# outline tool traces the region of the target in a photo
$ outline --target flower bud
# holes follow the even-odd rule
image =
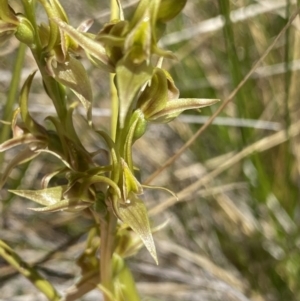
[[[145,119],[143,114],[141,114],[137,122],[134,132],[133,141],[135,141],[137,140],[144,135],[145,132],[147,127],[147,123],[146,119]]]
[[[167,22],[169,21],[178,15],[184,7],[187,1],[188,0],[161,0],[157,16],[157,20],[163,22]]]
[[[35,32],[33,27],[29,20],[22,16],[18,16],[19,22],[19,23],[16,29],[15,35],[18,40],[23,43],[31,47],[33,46],[35,39]]]

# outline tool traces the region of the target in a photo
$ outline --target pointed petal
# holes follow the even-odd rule
[[[190,109],[197,109],[215,104],[220,100],[217,99],[176,99],[178,100],[173,100],[168,102],[165,108],[156,114],[152,116],[151,117],[151,121],[157,122],[161,122],[166,123],[171,121],[184,111]]]

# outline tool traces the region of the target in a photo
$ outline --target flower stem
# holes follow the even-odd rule
[[[101,284],[105,289],[113,294],[113,274],[112,272],[113,268],[112,263],[113,245],[114,247],[115,230],[117,222],[117,219],[112,211],[108,211],[108,213],[105,219],[106,220],[102,219],[100,223],[101,229],[100,228],[101,233],[100,256],[100,274]],[[104,301],[113,301],[108,295],[104,294]]]
[[[119,107],[117,91],[114,82],[114,74],[110,74],[110,79],[111,107],[111,137],[114,142],[116,138],[116,136],[118,119]],[[118,5],[116,0],[111,0],[111,13],[110,20],[113,20],[118,18],[118,11],[119,13]]]
[[[7,99],[5,106],[4,111],[2,118],[2,119],[6,121],[10,121],[12,117],[13,112],[13,108],[17,98],[18,87],[20,82],[21,72],[23,65],[25,54],[27,47],[24,43],[20,43],[15,64],[12,75],[12,79],[11,81]],[[4,125],[1,131],[0,138],[0,143],[1,143],[8,139],[11,131],[11,130],[10,126]],[[0,165],[2,164],[4,156],[4,152],[0,153]]]

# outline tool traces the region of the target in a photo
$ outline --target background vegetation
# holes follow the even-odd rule
[[[145,249],[129,262],[144,300],[232,300],[275,301],[300,299],[300,238],[299,234],[300,212],[300,136],[299,68],[300,64],[300,21],[299,15],[278,40],[272,49],[223,111],[193,144],[152,182],[169,188],[178,193],[180,203],[162,192],[146,191],[146,198],[154,226],[168,220],[167,226],[155,235],[160,266],[156,266]],[[178,61],[165,61],[183,97],[219,98],[224,102],[274,41],[297,9],[296,1],[266,0],[262,1],[190,0],[181,15],[171,22],[167,29],[169,33],[163,40],[164,47],[172,50],[178,55]],[[37,214],[26,209],[32,205],[29,201],[14,198],[2,191],[0,237],[16,248],[19,254],[34,265],[61,289],[66,289],[78,274],[74,261],[80,254],[84,234],[90,226],[90,220],[81,215],[66,213],[55,214],[51,213]],[[198,112],[190,111],[168,125],[151,125],[150,131],[135,146],[135,155],[138,166],[142,166],[142,182],[171,157],[199,128],[204,121],[218,109],[219,104]],[[31,285],[0,259],[0,300],[44,300]],[[71,1],[63,0],[63,4],[69,15],[73,26],[90,17],[95,20],[95,30],[109,20],[109,2],[92,0],[76,2],[76,7]],[[95,93],[94,121],[100,126],[109,128],[109,78],[84,61],[89,71]],[[22,50],[15,39],[1,46],[0,61],[0,95],[2,119],[7,120],[6,101],[16,57]],[[36,178],[40,179],[56,161],[44,161],[39,159],[14,171],[7,187],[36,187]],[[43,115],[54,109],[38,84],[34,89],[31,111],[37,120],[43,120]],[[75,121],[84,143],[93,150],[100,142],[89,133],[78,109]],[[35,67],[33,58],[26,51],[21,83]],[[99,300],[100,292],[92,292],[81,300]],[[137,1],[122,1],[126,7],[125,11],[128,15]],[[5,159],[13,158],[14,152],[9,152]],[[0,136],[5,135],[4,125]]]

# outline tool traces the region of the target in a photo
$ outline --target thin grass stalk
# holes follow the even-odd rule
[[[228,63],[229,71],[231,76],[233,87],[237,86],[241,81],[243,79],[241,70],[240,69],[240,63],[237,55],[237,51],[235,45],[234,33],[233,28],[233,24],[230,18],[230,1],[226,0],[219,0],[219,5],[220,11],[223,16],[225,20],[225,24],[223,28],[224,42],[225,40],[227,59],[228,57]],[[239,116],[243,118],[247,118],[247,110],[245,106],[246,102],[245,92],[241,89],[236,95],[237,101],[237,107]],[[242,138],[240,142],[241,146],[246,144],[247,137],[249,137],[249,129],[239,128],[238,130],[240,133]]]

